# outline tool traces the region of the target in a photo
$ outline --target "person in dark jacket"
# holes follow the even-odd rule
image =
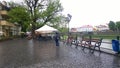
[[[60,36],[59,33],[56,32],[55,34],[55,38],[54,36],[56,46],[60,46],[59,45]]]

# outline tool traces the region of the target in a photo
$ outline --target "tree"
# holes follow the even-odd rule
[[[114,30],[116,30],[116,26],[114,22],[112,21],[110,21],[108,25],[110,30],[116,31]]]
[[[38,21],[40,25],[43,25],[48,23],[52,24],[56,23],[60,21],[60,16],[59,18],[60,14],[60,13],[63,9],[59,1],[60,0],[24,0],[25,2],[25,4],[29,13],[30,13],[30,18],[32,26],[32,36],[34,36],[34,30],[36,29],[36,25],[38,24]]]
[[[117,31],[120,31],[120,21],[117,21],[116,24]]]
[[[29,25],[29,19],[30,21],[29,15],[26,11],[26,9],[22,7],[18,6],[19,7],[15,7],[11,9],[8,13],[9,18],[8,21],[11,21],[9,22],[20,24],[22,28],[22,31],[26,32],[26,30]]]

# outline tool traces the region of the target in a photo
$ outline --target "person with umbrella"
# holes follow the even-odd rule
[[[58,32],[56,32],[54,37],[56,46],[60,46],[59,45],[60,36]]]

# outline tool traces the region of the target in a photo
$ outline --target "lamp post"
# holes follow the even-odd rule
[[[68,23],[68,34],[70,32],[69,21]]]
[[[68,34],[69,32],[69,18],[67,16],[66,19],[68,30]]]
[[[69,28],[69,22],[71,21],[72,15],[68,14],[67,13],[67,17],[68,27],[68,34],[70,29]]]

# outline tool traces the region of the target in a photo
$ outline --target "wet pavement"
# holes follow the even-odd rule
[[[101,53],[96,51],[94,53],[90,53],[88,49],[82,50],[81,47],[78,47],[78,49],[75,48],[75,46],[69,46],[62,43],[61,44],[59,47],[55,46],[55,45],[54,41],[39,41],[35,40],[19,39],[15,39],[17,40],[12,40],[1,42],[0,43],[0,68],[120,68],[120,57],[113,55],[102,52]]]

